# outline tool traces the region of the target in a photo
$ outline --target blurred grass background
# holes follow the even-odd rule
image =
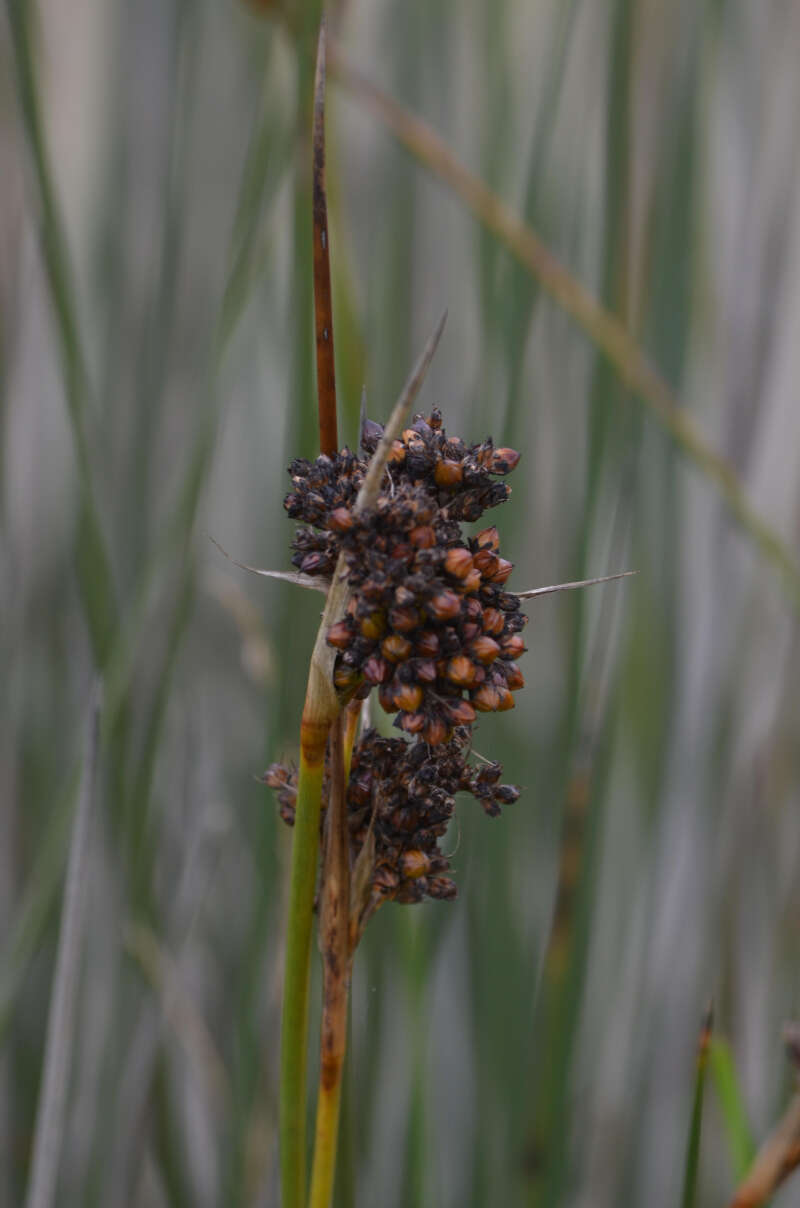
[[[315,453],[307,120],[315,5],[299,6],[295,40],[270,13],[217,2],[9,4],[0,20],[0,835],[0,1204],[22,1204],[30,1165],[71,826],[79,789],[92,675],[102,670],[105,689],[97,787],[88,840],[84,922],[58,1204],[277,1205],[276,1086],[284,903],[290,836],[254,775],[273,758],[293,754],[319,599],[226,564],[207,535],[247,563],[286,569],[292,528],[281,509],[289,457]],[[718,495],[570,321],[467,209],[392,141],[367,103],[331,82],[328,106],[328,172],[342,440],[354,445],[362,382],[374,417],[384,419],[436,316],[447,305],[449,323],[423,395],[455,433],[515,445],[524,455],[499,522],[518,589],[635,567],[636,580],[530,602],[525,690],[513,715],[482,720],[477,745],[526,790],[498,823],[463,808],[452,836],[459,901],[381,911],[356,959],[348,1094],[336,1206],[667,1205],[681,1202],[700,1020],[713,997],[717,1032],[699,1156],[697,1204],[722,1204],[787,1094],[779,1025],[800,1009],[800,782],[797,617],[774,571],[731,520]],[[330,15],[349,61],[425,120],[630,329],[770,525],[796,550],[800,533],[800,208],[797,204],[800,8],[774,0],[663,4],[655,0],[350,1]]]

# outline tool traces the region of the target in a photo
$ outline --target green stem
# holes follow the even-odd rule
[[[306,1083],[311,937],[319,842],[319,827],[324,760],[312,765],[304,754],[300,762],[293,844],[287,930],[281,1041],[280,1122],[281,1178],[281,1201],[283,1208],[304,1208],[306,1183],[305,1093]]]

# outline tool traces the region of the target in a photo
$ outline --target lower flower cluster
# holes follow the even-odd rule
[[[439,845],[453,816],[456,792],[464,791],[476,798],[491,817],[499,814],[502,806],[518,800],[518,787],[500,783],[503,768],[496,762],[469,763],[470,731],[465,727],[457,728],[448,742],[431,747],[424,742],[382,737],[374,728],[364,732],[354,749],[346,799],[351,858],[353,865],[370,837],[374,843],[373,869],[367,915],[388,899],[407,904],[421,901],[425,897],[448,900],[457,896],[456,884],[447,874],[451,864]],[[263,779],[278,795],[281,817],[293,826],[297,785],[297,771],[281,764],[272,764]]]

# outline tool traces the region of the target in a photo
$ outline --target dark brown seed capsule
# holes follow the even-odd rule
[[[500,558],[488,547],[483,547],[476,552],[474,556],[474,562],[475,566],[481,573],[482,577],[488,581],[491,581],[493,575],[499,567]]]
[[[495,799],[503,804],[512,804],[516,802],[520,795],[520,788],[514,785],[500,785],[494,793]]]
[[[335,533],[344,533],[352,529],[355,522],[353,515],[349,508],[345,507],[338,507],[333,510],[328,517],[328,522],[327,527]]]
[[[420,623],[420,614],[416,608],[409,606],[392,608],[389,613],[389,622],[393,630],[400,633],[407,633],[418,627]]]
[[[409,540],[414,547],[421,549],[426,549],[431,548],[436,545],[436,535],[432,526],[428,525],[419,525],[410,531],[409,536]]]
[[[328,553],[313,552],[308,554],[302,559],[299,570],[305,574],[313,574],[322,572],[327,568],[328,562]]]
[[[415,593],[402,584],[395,589],[394,598],[397,605],[402,606],[407,606],[413,604],[416,598]]]
[[[434,595],[428,602],[426,606],[429,615],[435,620],[441,622],[453,619],[459,615],[461,605],[458,595],[451,591],[445,590]]]
[[[418,635],[416,641],[416,651],[421,655],[435,658],[439,653],[440,645],[438,635],[431,630],[426,630]]]
[[[363,669],[364,677],[368,684],[375,685],[384,683],[391,678],[392,672],[392,665],[385,659],[377,655],[372,655],[366,661]]]
[[[456,898],[457,894],[457,887],[454,881],[450,878],[442,876],[437,876],[433,877],[428,877],[426,891],[429,897],[439,900],[452,900]]]
[[[472,705],[479,711],[484,712],[497,711],[500,700],[500,696],[497,688],[489,684],[482,684],[471,696]]]
[[[448,550],[444,562],[444,567],[447,573],[460,580],[465,578],[473,568],[473,557],[465,547],[455,547]]]
[[[473,683],[475,676],[475,666],[467,656],[462,654],[451,659],[447,665],[446,676],[450,681],[460,687],[465,687]]]
[[[425,742],[431,746],[437,746],[447,741],[449,734],[448,728],[444,721],[439,717],[435,717],[429,720],[425,728],[422,732],[422,737]]]
[[[419,685],[413,684],[401,684],[395,687],[394,696],[394,702],[397,708],[409,713],[415,713],[419,708],[422,702],[423,696],[423,690]]]
[[[524,687],[524,676],[516,663],[509,661],[506,665],[506,683],[509,689],[516,691]]]
[[[381,652],[385,658],[394,663],[402,661],[406,659],[410,656],[412,649],[412,643],[407,639],[396,633],[387,636],[381,644]]]
[[[480,627],[477,622],[467,621],[461,627],[461,635],[463,641],[469,643],[479,635],[481,631]]]
[[[470,654],[482,664],[487,665],[493,662],[500,653],[501,647],[495,640],[488,635],[484,634],[473,641],[469,648]]]
[[[391,893],[397,888],[400,879],[398,873],[388,865],[384,864],[380,864],[375,870],[373,874],[373,884],[380,890],[387,893]]]
[[[392,684],[388,682],[384,682],[379,685],[378,692],[378,700],[383,710],[388,713],[395,712],[394,695],[394,689]]]
[[[415,664],[415,675],[418,682],[424,684],[429,684],[435,682],[437,674],[435,661],[431,659],[418,659]]]

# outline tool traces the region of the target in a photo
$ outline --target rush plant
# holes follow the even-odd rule
[[[510,497],[505,479],[518,465],[520,454],[486,439],[474,445],[447,434],[440,410],[410,414],[445,325],[441,317],[385,426],[362,417],[359,452],[338,448],[324,151],[325,24],[318,43],[313,130],[314,282],[320,453],[316,461],[295,460],[290,467],[292,487],[283,503],[290,518],[300,521],[293,542],[296,581],[326,592],[326,604],[310,660],[297,770],[273,763],[263,779],[277,793],[282,819],[294,828],[282,1021],[280,1112],[282,1200],[285,1208],[328,1208],[332,1194],[346,1035],[348,990],[354,954],[368,921],[385,903],[414,904],[426,898],[452,900],[458,892],[440,843],[452,818],[458,791],[470,793],[492,818],[520,797],[517,786],[501,783],[501,764],[472,756],[472,732],[478,713],[510,711],[525,680],[516,660],[524,653],[522,599],[554,588],[515,593],[507,587],[513,564],[501,555],[498,530],[492,525],[470,536],[462,528]],[[305,1102],[311,945],[316,908],[323,969],[321,1061],[310,1197],[306,1200]],[[399,733],[389,738],[364,721],[373,692]]]

